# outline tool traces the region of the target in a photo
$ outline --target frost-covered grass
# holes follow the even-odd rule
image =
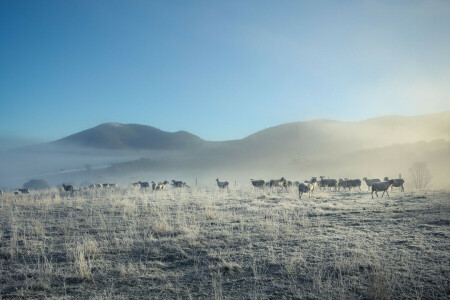
[[[391,192],[389,197],[372,199],[367,192],[315,192],[310,200],[306,195],[300,201],[295,190],[256,190],[251,187],[233,187],[225,191],[215,188],[170,189],[156,192],[129,187],[80,191],[71,196],[65,196],[55,189],[16,196],[9,193],[0,196],[0,298],[32,298],[157,299],[171,298],[242,299],[396,299],[403,298],[426,299],[448,299],[450,295],[450,191]]]

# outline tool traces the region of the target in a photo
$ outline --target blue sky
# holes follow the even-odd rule
[[[261,129],[287,122],[324,118],[352,121],[388,114],[415,115],[450,110],[450,1],[93,1],[21,1],[5,0],[0,2],[0,136],[47,141],[63,137],[105,122],[136,123],[150,125],[168,131],[186,130],[210,140],[221,140],[241,138]]]

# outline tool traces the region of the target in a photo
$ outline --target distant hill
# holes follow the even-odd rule
[[[142,149],[155,150],[180,150],[195,149],[204,145],[206,142],[197,136],[184,131],[180,131],[172,133],[161,130],[150,126],[134,124],[106,123],[69,136],[51,143],[55,145],[74,146],[78,146],[102,149],[115,150],[138,150]]]
[[[219,142],[206,141],[195,135],[186,131],[168,132],[149,126],[134,124],[106,123],[69,136],[51,143],[53,145],[78,146],[99,149],[118,150],[193,150],[201,152],[212,151],[217,154],[253,156],[264,155],[319,155],[330,152],[337,153],[353,152],[362,149],[423,141],[430,141],[438,139],[450,139],[450,112],[411,117],[397,116],[387,116],[356,122],[345,122],[330,120],[317,120],[284,124],[259,131],[243,139]]]
[[[252,151],[254,155],[260,153],[264,155],[291,155],[295,156],[304,155],[311,156],[327,154],[336,154],[397,144],[412,143],[422,141],[430,141],[438,139],[450,139],[450,112],[410,117],[398,116],[387,116],[356,122],[345,122],[329,120],[318,120],[303,122],[297,122],[285,124],[263,130],[251,135],[240,141],[240,145]]]
[[[32,146],[17,150],[4,152],[0,160],[0,180],[21,185],[32,176],[50,173],[60,170],[71,170],[84,169],[86,165],[103,166],[113,176],[151,171],[164,172],[183,172],[190,175],[205,172],[212,174],[237,174],[251,178],[264,175],[276,177],[285,175],[294,177],[306,174],[333,176],[377,176],[407,172],[408,166],[415,160],[428,161],[436,174],[444,174],[449,168],[450,112],[409,117],[399,116],[387,116],[356,122],[345,122],[330,120],[318,120],[288,123],[262,130],[242,139],[218,142],[207,141],[186,131],[168,132],[149,126],[133,124],[106,123],[50,143]],[[86,175],[94,176],[95,172],[78,175],[85,180]],[[58,174],[53,180],[61,180]],[[440,180],[446,176],[440,175]]]

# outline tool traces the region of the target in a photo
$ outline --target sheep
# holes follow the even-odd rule
[[[72,185],[70,185],[62,184],[62,186],[65,192],[69,192],[73,193],[74,191],[74,189]]]
[[[165,189],[166,185],[170,182],[167,181],[156,183],[153,181],[152,182],[152,190],[161,190]]]
[[[373,195],[374,191],[375,193],[378,198],[378,191],[383,191],[382,197],[383,197],[385,192],[386,192],[387,196],[389,196],[388,191],[388,190],[392,185],[395,181],[396,180],[390,180],[388,181],[372,183],[372,191],[371,195],[373,200]]]
[[[92,184],[88,187],[91,188],[98,188],[102,187],[102,184]]]
[[[283,187],[287,188],[287,182],[285,178],[283,177],[277,180],[273,180],[275,179],[270,180],[270,185],[268,186],[273,187]]]
[[[391,191],[393,187],[401,187],[401,191],[404,192],[404,179],[400,178],[396,179],[394,179],[394,183],[392,184],[391,189]],[[388,179],[388,177],[385,177],[384,180],[387,181]]]
[[[348,184],[347,180],[339,179],[338,182],[338,190],[340,190],[340,188],[343,188],[345,192],[345,188],[348,188]]]
[[[258,180],[250,179],[253,186],[256,188],[258,187],[259,188],[263,188],[265,184],[265,181],[263,180]]]
[[[349,189],[349,190],[353,187],[358,187],[360,191],[361,189],[361,180],[359,179],[349,179],[351,180],[347,180],[347,185]]]
[[[165,181],[161,183],[162,182],[159,182],[156,188],[156,190],[161,190],[165,189],[166,185],[169,183],[166,179]]]
[[[229,185],[228,181],[222,181],[224,182],[219,181],[218,177],[216,180],[218,187],[224,189],[224,188],[228,188]]]
[[[373,183],[380,182],[381,182],[380,179],[369,179],[366,177],[364,177],[363,180],[366,184],[368,187],[368,191],[370,191],[370,189]]]
[[[25,189],[19,189],[19,193],[20,192],[23,194],[28,194],[29,193],[29,189],[27,188]]]
[[[327,187],[331,188],[333,186],[335,191],[337,187],[337,180],[335,179],[325,179],[324,176],[320,176],[320,180],[321,179],[319,183],[320,187],[324,189]]]
[[[316,177],[312,177],[311,180],[307,181],[306,180],[303,182],[311,185],[311,194],[315,189],[315,188],[317,185],[317,181]]]
[[[149,188],[150,185],[149,182],[144,182],[138,181],[137,184],[142,188]]]
[[[307,182],[305,183],[299,183],[298,187],[299,195],[300,200],[303,193],[309,193],[309,199],[311,196],[311,194],[314,189],[314,184],[312,184]]]
[[[179,181],[173,180],[172,181],[171,185],[174,187],[187,187],[186,182]]]

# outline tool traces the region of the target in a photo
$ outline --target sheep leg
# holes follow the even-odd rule
[[[372,189],[371,195],[373,200],[374,197],[373,196],[374,191]]]
[[[377,198],[378,196],[378,191],[375,191]]]
[[[386,193],[389,198],[389,196],[388,191],[386,189]]]
[[[402,192],[404,192],[404,188],[402,184],[401,189],[402,187]]]

